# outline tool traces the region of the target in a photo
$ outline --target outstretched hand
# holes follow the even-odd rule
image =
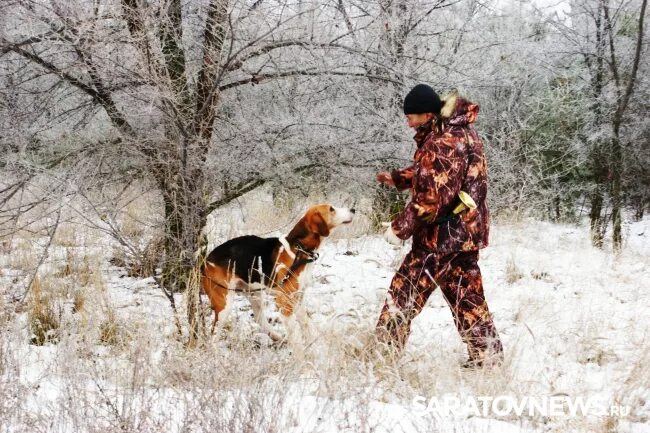
[[[376,176],[376,180],[381,183],[388,186],[394,186],[394,182],[393,182],[391,174],[388,172],[379,172]]]
[[[389,222],[382,222],[382,226],[386,227],[386,231],[384,233],[384,239],[389,243],[393,245],[400,246],[404,245],[404,241],[397,236]]]

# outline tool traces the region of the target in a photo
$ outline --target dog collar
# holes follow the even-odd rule
[[[317,260],[319,256],[320,255],[316,252],[312,250],[307,250],[303,247],[301,243],[297,243],[297,244],[296,248],[297,252],[304,254],[306,257],[306,261],[307,263],[311,263]]]

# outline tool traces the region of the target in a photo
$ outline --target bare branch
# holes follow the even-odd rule
[[[3,39],[0,41],[10,50],[35,63],[74,86],[83,91],[98,103],[103,106],[114,125],[122,132],[133,137],[136,133],[126,119],[118,109],[109,93],[103,88],[97,89],[68,73],[63,71],[50,62],[35,54],[7,41]]]
[[[186,73],[185,54],[182,45],[182,39],[183,35],[182,26],[181,0],[170,0],[167,11],[161,24],[160,41],[165,62],[165,66],[172,83],[173,88],[178,98],[179,102],[181,102],[189,108],[189,93]]]
[[[616,54],[614,40],[614,36],[609,11],[608,0],[601,0],[603,5],[605,24],[605,28],[607,32],[609,44],[610,52],[609,50],[611,59],[609,63],[616,84],[616,88],[619,99],[620,97],[620,82],[618,68],[618,63],[616,59]]]
[[[243,182],[231,191],[226,193],[223,197],[208,204],[206,209],[207,215],[220,207],[225,205],[236,199],[241,196],[261,186],[267,182],[267,179],[261,178]]]
[[[228,83],[224,85],[220,86],[219,90],[222,91],[250,83],[257,84],[267,80],[295,76],[325,76],[330,75],[337,76],[360,77],[397,84],[401,84],[401,82],[388,77],[370,74],[364,72],[356,73],[352,72],[330,71],[319,71],[297,70],[274,73],[269,73],[253,75],[249,78],[244,79]]]
[[[225,29],[224,22],[227,11],[227,2],[223,0],[212,0],[209,5],[204,36],[203,64],[199,73],[197,88],[196,112],[194,122],[194,127],[206,144],[210,141],[217,105],[217,95],[212,89],[218,73],[219,58],[225,38]]]
[[[637,41],[635,52],[629,79],[623,96],[618,105],[618,108],[616,112],[616,116],[620,121],[620,119],[627,108],[629,101],[633,91],[635,82],[639,67],[642,51],[644,27],[644,20],[647,4],[647,0],[643,0],[641,6],[638,28]]]

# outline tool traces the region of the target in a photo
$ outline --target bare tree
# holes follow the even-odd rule
[[[336,76],[358,79],[391,80],[382,76],[371,77],[369,72],[356,66],[353,49],[337,42],[334,35],[324,32],[322,40],[313,39],[313,30],[299,21],[318,10],[313,3],[296,10],[288,3],[257,3],[252,6],[220,0],[185,5],[179,0],[148,2],[137,0],[78,2],[17,0],[3,9],[15,18],[14,27],[3,32],[0,40],[2,56],[24,80],[13,87],[34,94],[46,94],[57,111],[61,125],[68,128],[71,113],[91,113],[91,124],[101,123],[103,118],[112,125],[109,138],[101,143],[117,154],[125,167],[119,167],[122,174],[131,172],[152,180],[161,194],[164,211],[164,253],[160,283],[168,294],[185,288],[189,273],[196,263],[195,253],[201,244],[201,231],[210,212],[268,181],[270,173],[251,171],[221,178],[221,194],[214,198],[209,182],[213,168],[207,161],[216,144],[221,104],[226,94],[239,88],[291,77]],[[320,61],[321,56],[309,64],[294,64],[298,50],[304,53],[331,50],[347,53],[348,64],[343,66]],[[53,89],[65,89],[65,96],[55,94]],[[222,113],[220,122],[228,122],[228,113]],[[6,187],[16,192],[21,183]]]
[[[615,251],[619,252],[622,248],[621,219],[621,212],[623,204],[622,198],[623,152],[621,137],[621,128],[623,124],[625,114],[628,109],[630,100],[634,90],[643,47],[644,19],[648,0],[642,0],[638,22],[638,29],[636,33],[636,42],[631,64],[628,71],[622,71],[623,67],[617,57],[617,52],[613,32],[614,21],[610,11],[609,4],[605,1],[603,8],[606,29],[608,37],[610,62],[609,67],[614,80],[616,92],[616,99],[615,110],[611,118],[611,122],[613,135],[611,141],[612,151],[611,190],[612,202],[613,246]],[[621,77],[623,73],[627,78]]]
[[[626,127],[631,106],[637,106],[638,71],[642,66],[643,19],[634,30],[634,45],[628,34],[620,34],[622,12],[638,12],[637,4],[610,5],[603,0],[576,1],[572,22],[549,19],[526,4],[502,5],[476,1],[406,0],[360,2],[349,0],[287,2],[283,1],[204,0],[193,2],[174,0],[12,0],[0,4],[0,113],[0,143],[8,156],[1,160],[5,177],[0,185],[0,222],[12,221],[42,203],[55,204],[73,193],[83,198],[89,210],[102,218],[107,231],[135,255],[144,253],[122,236],[108,203],[101,204],[111,187],[116,199],[135,181],[151,185],[159,200],[163,237],[159,281],[172,303],[174,291],[184,290],[205,244],[201,234],[210,212],[265,184],[276,190],[305,185],[303,177],[372,195],[373,171],[407,163],[414,145],[401,117],[401,97],[408,86],[423,80],[442,93],[455,86],[482,107],[479,127],[486,141],[497,210],[528,210],[559,219],[562,193],[573,190],[581,152],[576,143],[589,140],[592,176],[589,180],[593,233],[602,233],[607,193],[619,216],[614,215],[616,244],[620,244],[621,179],[609,175],[630,134]],[[613,135],[585,133],[585,99],[592,103],[590,125],[612,124]],[[587,99],[579,79],[588,70]],[[549,105],[564,104],[552,116],[547,115]],[[45,188],[29,190],[39,175]]]
[[[589,76],[589,93],[592,99],[590,109],[593,113],[593,119],[588,126],[593,137],[590,151],[591,191],[590,195],[591,207],[590,213],[592,242],[596,247],[602,247],[604,235],[609,219],[605,211],[606,198],[610,200],[614,250],[620,251],[622,244],[621,224],[624,201],[622,197],[622,180],[625,175],[624,142],[621,129],[631,120],[625,117],[638,82],[637,77],[642,58],[644,41],[644,23],[647,1],[642,0],[640,5],[625,2],[612,4],[610,0],[575,2],[571,25],[556,23],[568,46],[574,49],[568,53],[579,54],[583,61]],[[638,16],[637,26],[630,26],[634,16]]]

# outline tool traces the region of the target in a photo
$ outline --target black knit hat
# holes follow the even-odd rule
[[[411,114],[432,113],[439,114],[442,107],[442,103],[438,94],[429,86],[425,84],[418,84],[407,94],[404,100],[404,114]]]

